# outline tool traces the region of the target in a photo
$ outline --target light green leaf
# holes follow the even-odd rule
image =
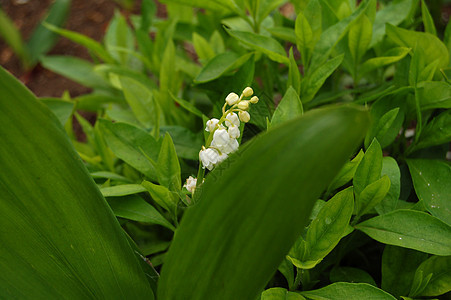
[[[348,37],[348,46],[353,59],[355,65],[359,64],[360,60],[367,50],[371,41],[372,35],[372,24],[369,18],[364,14],[350,27]]]
[[[421,277],[425,278],[432,275],[429,281],[424,290],[420,292],[417,296],[439,296],[448,292],[451,291],[451,256],[432,256],[421,264],[418,268],[416,274],[415,272],[415,277],[421,276]]]
[[[219,33],[216,29],[210,37],[210,41],[209,42],[215,54],[219,54],[225,52],[225,48],[224,41],[220,33]]]
[[[359,109],[347,107],[334,107],[312,111],[260,136],[247,146],[243,146],[208,175],[205,182],[196,190],[197,202],[186,211],[165,260],[160,279],[158,291],[160,299],[254,299],[263,289],[305,226],[312,207],[321,192],[336,174],[361,140],[368,125],[368,115]],[[334,151],[329,150],[333,145]]]
[[[417,144],[412,145],[410,151],[414,151],[425,148],[429,147],[443,144],[447,143],[451,141],[451,110],[448,110],[435,117],[423,128],[419,139]]]
[[[197,76],[194,81],[197,83],[203,83],[211,81],[218,78],[224,74],[235,69],[240,67],[250,59],[251,59],[252,53],[248,53],[241,56],[233,52],[226,52],[217,55],[207,63]]]
[[[62,125],[64,126],[69,119],[71,117],[74,110],[75,104],[74,102],[66,101],[61,99],[55,98],[40,98],[41,101],[55,114]]]
[[[279,104],[276,109],[271,120],[271,126],[276,126],[280,124],[295,118],[303,114],[303,109],[301,101],[298,96],[296,92],[292,86],[290,86]]]
[[[301,294],[309,299],[318,300],[360,300],[364,299],[379,300],[393,300],[397,299],[384,291],[366,283],[353,283],[337,282],[320,289],[305,292],[301,292]]]
[[[445,82],[441,81],[426,81],[418,84],[417,92],[420,103],[421,110],[428,110],[438,108],[451,108],[451,85]]]
[[[400,195],[401,187],[401,176],[400,169],[396,160],[391,157],[387,156],[383,157],[382,166],[381,176],[387,175],[390,181],[390,187],[388,192],[384,199],[375,207],[376,211],[380,214],[384,214],[392,211],[397,208],[398,200]]]
[[[313,33],[310,25],[308,21],[303,12],[299,12],[295,22],[295,28],[296,44],[301,55],[304,66],[308,63],[310,58],[312,49],[314,45],[313,40]]]
[[[114,197],[130,195],[139,193],[147,191],[142,185],[136,184],[123,184],[125,185],[121,185],[105,187],[100,188],[101,194],[105,197]]]
[[[108,26],[104,39],[105,46],[108,52],[115,60],[119,62],[123,65],[125,65],[129,62],[130,54],[124,51],[118,51],[118,49],[125,49],[131,51],[133,51],[135,47],[135,43],[133,33],[127,24],[126,18],[120,14],[117,10],[113,17]]]
[[[451,203],[450,199],[451,191],[451,169],[450,165],[443,161],[436,160],[416,159],[409,159],[407,161],[414,185],[415,191],[418,197],[424,204],[427,210],[434,216],[451,226]]]
[[[225,28],[225,30],[233,37],[245,45],[255,50],[260,51],[268,56],[271,60],[288,65],[289,64],[289,60],[284,49],[280,43],[276,40],[272,38],[265,36],[249,32],[233,30]]]
[[[166,132],[165,136],[163,140],[159,154],[157,163],[158,169],[158,177],[160,184],[167,187],[171,191],[177,192],[181,190],[181,173],[179,161],[176,152],[172,139],[169,133]]]
[[[352,180],[356,171],[357,168],[364,156],[364,154],[363,150],[360,150],[359,152],[351,161],[347,162],[334,179],[329,186],[327,190],[327,194],[342,186]]]
[[[350,267],[336,267],[331,270],[330,275],[330,280],[332,283],[339,282],[362,283],[367,283],[373,286],[378,287],[371,275],[365,271],[361,269]]]
[[[271,35],[278,39],[284,40],[294,44],[296,44],[296,37],[295,32],[293,28],[278,26],[273,26],[275,27],[265,28]]]
[[[206,62],[215,57],[215,52],[208,41],[200,35],[195,32],[194,32],[192,36],[193,43],[195,51],[201,61],[205,61]]]
[[[297,64],[294,58],[293,52],[293,48],[290,48],[289,55],[290,64],[289,65],[289,72],[287,84],[287,89],[291,86],[293,87],[297,94],[298,95],[300,94],[301,82],[301,75]]]
[[[29,53],[28,49],[25,44],[20,32],[16,27],[11,19],[6,15],[4,11],[0,8],[0,35],[5,41],[12,49],[18,57],[22,60],[22,64],[26,67],[31,63],[30,53]]]
[[[388,192],[390,187],[390,178],[386,175],[378,180],[367,185],[364,189],[356,199],[356,217],[357,219],[361,216],[368,213],[377,205],[382,201]]]
[[[91,177],[92,177],[95,179],[100,178],[104,178],[118,181],[126,183],[130,183],[132,182],[130,179],[123,176],[119,175],[118,174],[104,171],[98,171],[100,172],[96,172],[90,173]]]
[[[401,47],[396,47],[387,52],[384,56],[374,57],[369,59],[362,64],[359,69],[359,75],[361,78],[365,74],[369,72],[382,67],[396,62],[400,60],[406,56],[410,52],[411,48]]]
[[[381,285],[382,289],[393,294],[394,296],[408,295],[416,269],[423,261],[427,259],[427,254],[422,252],[400,247],[390,245],[386,245],[382,257],[382,281]]]
[[[130,220],[136,221],[149,224],[155,224],[163,226],[175,232],[175,227],[160,214],[155,208],[140,197],[136,195],[130,195],[125,197],[112,197],[107,199],[110,206],[116,216]]]
[[[366,152],[355,173],[353,180],[353,184],[355,191],[356,195],[358,195],[364,190],[366,186],[376,181],[380,178],[382,166],[382,150],[378,141],[374,139],[369,147]]]
[[[349,224],[354,208],[354,199],[352,186],[338,193],[323,206],[317,217],[313,220],[308,229],[305,241],[306,243],[306,251],[302,257],[297,258],[303,262],[315,261],[320,262],[338,244]]]
[[[392,109],[387,112],[379,119],[375,120],[375,124],[373,124],[365,138],[365,142],[364,143],[367,148],[371,142],[375,137],[378,141],[380,140],[384,141],[384,144],[380,144],[381,148],[387,147],[392,143],[392,139],[387,139],[384,137],[388,134],[390,135],[393,133],[389,131],[393,126],[401,108],[397,107]]]
[[[171,192],[164,186],[154,184],[148,181],[143,181],[142,184],[149,192],[153,200],[159,205],[171,213],[175,214],[177,208],[178,198],[177,194]]]
[[[124,233],[74,149],[58,119],[19,82],[0,67],[0,135],[4,144],[0,149],[0,164],[2,168],[0,175],[0,209],[2,213],[0,220],[0,243],[4,246],[0,247],[0,287],[2,297],[10,299],[58,299],[67,298],[78,299],[95,298],[112,299],[116,298],[153,299],[152,291],[138,261]]]
[[[421,5],[422,19],[424,26],[425,32],[429,33],[433,35],[437,36],[436,27],[435,29],[434,21],[430,13],[424,0],[421,0]]]
[[[451,255],[451,227],[438,219],[426,213],[418,211],[400,209],[381,216],[374,217],[355,226],[355,228],[362,231],[374,239],[382,243],[413,249],[424,252],[437,255]]]
[[[301,300],[305,299],[304,297],[297,293],[293,292],[291,292],[283,288],[271,288],[269,289],[264,291],[261,295],[261,300]]]
[[[132,125],[124,123],[112,123],[106,120],[99,120],[100,128],[103,133],[107,143],[112,152],[118,157],[123,160],[131,166],[142,173],[150,179],[157,179],[156,162],[158,158],[158,154],[160,150],[160,146],[150,134]],[[149,159],[149,158],[153,160],[153,164]]]

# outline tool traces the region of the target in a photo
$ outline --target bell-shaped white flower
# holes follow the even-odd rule
[[[218,151],[214,149],[209,148],[207,149],[201,150],[199,154],[199,157],[202,163],[203,167],[204,168],[208,168],[206,169],[212,170],[217,163],[220,155],[219,155]]]
[[[228,129],[228,133],[230,137],[230,138],[235,139],[239,138],[240,136],[240,131],[239,127],[236,126],[232,124],[231,125]]]
[[[235,104],[239,101],[239,97],[236,93],[232,92],[230,93],[229,93],[225,100],[226,100],[226,101],[229,106],[231,106]]]
[[[217,125],[219,121],[218,119],[214,118],[211,119],[206,122],[206,124],[205,131],[210,132],[214,131],[214,130]]]
[[[241,121],[246,123],[249,122],[250,118],[250,114],[246,111],[240,111],[239,114],[239,118]]]
[[[183,187],[185,187],[189,192],[193,193],[196,187],[197,183],[197,178],[193,178],[192,176],[189,176],[189,178],[187,178],[186,182]]]
[[[225,123],[227,127],[231,126],[232,124],[238,127],[240,126],[240,121],[236,113],[228,113],[226,117]]]
[[[230,137],[226,129],[219,129],[214,132],[212,144],[213,144],[217,147],[221,147],[226,145],[229,143]]]
[[[211,144],[211,146],[219,150],[220,152],[225,154],[229,154],[237,150],[239,146],[239,144],[237,140],[229,137],[227,141],[227,143],[223,143],[223,142],[221,139],[220,144],[215,143],[219,140],[213,140]]]
[[[228,155],[226,153],[222,153],[218,158],[218,160],[217,164],[219,164],[223,161],[228,158]]]

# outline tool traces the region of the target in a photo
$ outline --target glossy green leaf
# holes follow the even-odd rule
[[[426,213],[418,211],[400,209],[381,216],[374,217],[355,226],[355,228],[362,231],[374,239],[382,243],[413,249],[424,252],[437,255],[451,255],[451,227],[438,219]]]
[[[364,156],[364,154],[363,150],[360,150],[359,152],[351,161],[347,162],[334,179],[329,186],[327,190],[327,194],[328,194],[332,191],[342,186],[352,180],[356,171],[357,168]]]
[[[422,252],[405,248],[390,245],[386,245],[382,257],[382,280],[381,285],[382,289],[396,296],[408,295],[416,269],[423,261],[427,259],[427,254]]]
[[[421,149],[442,144],[447,143],[451,141],[451,110],[448,110],[435,117],[423,128],[419,139],[417,144],[410,146],[412,147],[411,151],[415,151]]]
[[[396,47],[387,52],[384,56],[380,56],[371,58],[366,61],[360,66],[359,71],[359,76],[363,76],[365,74],[369,72],[390,64],[394,63],[400,60],[406,56],[411,50],[410,48],[402,47]]]
[[[215,52],[212,47],[207,40],[200,35],[195,32],[194,31],[192,38],[195,51],[201,61],[208,61],[214,57],[215,57]]]
[[[400,169],[396,160],[391,157],[387,156],[383,157],[382,166],[381,176],[387,175],[390,181],[390,186],[389,190],[387,194],[381,202],[375,207],[376,211],[380,214],[384,214],[392,211],[396,209],[397,207],[401,189],[401,176]]]
[[[195,80],[196,83],[203,83],[211,81],[218,78],[224,74],[237,68],[238,68],[248,61],[252,57],[252,53],[245,54],[241,56],[233,52],[226,52],[217,55],[207,63],[197,76]]]
[[[382,300],[393,300],[397,299],[384,291],[378,288],[366,283],[353,283],[337,282],[320,289],[303,292],[300,293],[308,299],[319,300],[359,300],[363,299]]]
[[[181,174],[179,161],[177,156],[175,147],[170,134],[166,132],[163,140],[158,158],[157,164],[158,168],[158,176],[160,184],[167,187],[171,191],[180,191],[181,187]]]
[[[145,86],[135,80],[131,78],[121,76],[119,78],[122,89],[126,100],[133,112],[133,113],[137,119],[145,128],[149,128],[157,126],[160,124],[160,117],[164,117],[162,115],[160,106],[158,102],[155,98],[152,92]]]
[[[290,86],[279,104],[276,109],[271,120],[271,126],[275,126],[295,118],[303,114],[303,107],[298,95],[292,86]]]
[[[421,264],[418,268],[415,274],[415,278],[420,276],[426,278],[430,275],[432,275],[424,289],[417,296],[439,296],[448,292],[451,291],[451,256],[432,256]]]
[[[392,109],[387,112],[379,119],[375,120],[375,124],[371,127],[365,139],[364,143],[367,148],[371,142],[375,137],[378,141],[380,140],[384,141],[384,144],[381,144],[381,148],[383,148],[390,145],[392,141],[391,139],[385,139],[386,134],[391,134],[390,129],[392,128],[399,113],[400,109],[401,108],[397,107]]]
[[[0,288],[3,297],[29,299],[71,298],[75,299],[98,298],[112,299],[116,298],[153,299],[152,291],[135,255],[122,230],[79,157],[74,150],[64,130],[55,116],[12,76],[0,68],[0,88],[2,95],[0,102],[0,135],[5,144],[0,149],[0,162],[2,169],[0,176],[0,208],[2,212],[0,238],[1,243],[0,254],[1,259]]]
[[[354,199],[352,186],[338,193],[323,206],[317,217],[313,220],[308,229],[305,241],[307,250],[303,257],[299,258],[302,262],[319,262],[337,245],[343,236],[346,229],[350,221],[354,207]]]
[[[53,55],[49,56],[41,57],[40,61],[43,66],[48,69],[56,73],[68,78],[85,86],[95,88],[106,89],[110,89],[112,88],[108,81],[106,80],[94,71],[94,65],[87,61],[76,57],[66,56]]]
[[[169,229],[174,231],[175,227],[160,214],[155,208],[140,197],[136,195],[130,195],[125,197],[111,197],[107,199],[110,206],[116,216],[130,220],[136,221],[149,224],[155,224],[163,226]]]
[[[62,125],[64,126],[71,116],[74,110],[75,104],[74,102],[66,101],[56,98],[40,98],[40,99],[56,116]]]
[[[371,41],[372,35],[372,24],[370,19],[364,14],[350,27],[348,37],[348,46],[355,65],[357,65],[367,50]]]
[[[149,192],[153,200],[159,205],[171,213],[175,214],[177,208],[177,204],[179,199],[177,194],[170,192],[167,187],[160,185],[153,184],[152,182],[147,181],[143,181],[142,184]]]
[[[367,113],[348,107],[336,107],[313,111],[264,134],[232,155],[208,175],[204,184],[196,191],[197,203],[186,211],[165,260],[160,279],[158,292],[161,299],[178,299],[182,298],[197,299],[252,299],[258,295],[275,271],[306,224],[314,202],[330,180],[334,177],[361,139],[368,125]],[[329,152],[333,144],[335,151]]]
[[[437,59],[440,59],[439,68],[444,68],[448,66],[449,60],[449,55],[448,50],[444,44],[435,36],[428,33],[407,30],[393,26],[394,25],[387,24],[387,35],[398,45],[414,49],[418,47],[418,48],[423,50],[425,55],[424,54],[425,63],[428,64],[432,62]]]
[[[288,65],[289,64],[289,60],[284,49],[280,43],[276,40],[272,38],[265,36],[249,32],[226,29],[229,34],[237,40],[247,46],[258,51],[260,51],[268,56],[271,60]]]
[[[332,269],[330,273],[330,280],[332,283],[339,282],[362,283],[367,283],[373,286],[378,287],[371,275],[365,271],[361,269],[350,267],[338,267]]]
[[[107,143],[112,152],[119,158],[123,160],[131,166],[142,173],[150,179],[157,179],[156,163],[160,149],[160,146],[150,134],[132,125],[124,123],[112,123],[106,120],[99,120],[100,128],[103,133]],[[153,164],[149,159],[149,158],[153,160]]]
[[[364,190],[366,186],[378,180],[380,177],[382,166],[382,151],[380,145],[375,138],[368,148],[366,152],[355,173],[353,180],[353,187],[354,185],[356,195],[358,195]]]
[[[298,65],[297,64],[294,58],[293,52],[293,48],[290,48],[289,55],[290,64],[289,65],[289,72],[287,84],[288,89],[291,85],[292,86],[297,94],[298,95],[300,94],[301,82],[301,76]]]
[[[357,218],[363,215],[368,213],[377,205],[382,201],[388,192],[390,187],[390,178],[386,175],[381,178],[367,185],[356,199],[356,210]]]
[[[421,6],[422,18],[424,26],[425,32],[429,33],[436,36],[437,34],[436,27],[435,29],[434,21],[432,17],[424,0],[421,0]]]
[[[142,185],[136,184],[123,184],[125,185],[121,185],[105,187],[100,188],[101,194],[105,197],[114,197],[130,195],[139,193],[147,191]]]
[[[301,85],[301,99],[304,104],[312,100],[316,94],[322,86],[326,80],[339,66],[342,62],[344,57],[343,53],[331,59],[320,66],[307,77],[304,78]]]
[[[72,31],[60,28],[51,24],[45,23],[45,27],[52,31],[57,33],[66,38],[85,47],[94,53],[101,59],[105,62],[110,63],[114,63],[113,59],[101,44],[94,40],[82,34]]]
[[[451,203],[450,199],[451,191],[451,166],[444,161],[420,159],[409,159],[407,161],[414,185],[415,191],[418,197],[424,204],[427,210],[434,216],[451,226]]]
[[[435,81],[427,81],[419,83],[417,90],[418,96],[420,103],[421,110],[426,110],[438,108],[451,108],[451,85],[445,82]]]
[[[50,24],[57,27],[61,27],[65,22],[68,16],[71,3],[71,0],[56,0],[50,8],[46,17],[34,30],[31,36],[27,42],[28,47],[32,64],[36,64],[42,54],[43,55],[50,50],[56,43],[58,39],[58,35],[46,28],[43,24]]]
[[[293,292],[291,292],[283,288],[271,288],[269,289],[264,291],[261,295],[261,300],[301,300],[305,299],[304,297],[297,293]]]

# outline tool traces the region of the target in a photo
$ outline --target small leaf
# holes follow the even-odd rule
[[[351,161],[346,163],[344,167],[340,170],[339,174],[337,175],[329,186],[327,190],[327,194],[349,182],[349,181],[353,179],[355,173],[357,168],[364,156],[364,154],[363,150],[360,150],[359,152]]]
[[[210,60],[211,58],[215,57],[215,52],[208,41],[200,35],[195,32],[194,31],[192,38],[195,51],[201,61],[205,61],[206,62]]]
[[[378,216],[358,224],[355,228],[365,233],[374,239],[382,243],[399,246],[437,255],[451,255],[451,227],[434,217],[424,212],[400,209],[381,216]]]
[[[421,272],[423,278],[432,275],[430,279],[424,289],[416,296],[439,296],[448,292],[451,291],[451,256],[432,256],[421,264],[418,268],[416,274],[415,272],[415,277],[420,276]]]
[[[160,184],[167,187],[171,191],[177,192],[181,190],[181,173],[179,161],[176,152],[172,139],[169,133],[166,132],[165,136],[162,143],[159,154],[157,163],[158,167],[158,176]]]
[[[293,48],[290,48],[289,55],[290,62],[289,67],[289,72],[287,84],[287,89],[291,86],[293,87],[297,94],[298,95],[300,94],[301,82],[301,75],[297,64],[294,58],[293,53]]]
[[[64,126],[72,115],[72,114],[74,110],[75,104],[74,102],[66,101],[56,98],[40,98],[41,101],[46,104],[49,108],[57,117],[63,126]]]
[[[233,52],[226,52],[217,55],[207,63],[197,76],[194,81],[197,83],[203,83],[211,81],[218,78],[228,72],[240,67],[245,63],[252,57],[252,53],[248,53],[241,56]]]
[[[310,25],[307,19],[302,11],[296,16],[295,27],[296,44],[301,55],[302,60],[304,64],[307,64],[310,58],[313,45],[313,33]]]
[[[382,56],[371,58],[364,62],[360,67],[359,72],[359,76],[361,77],[365,74],[371,71],[396,62],[400,60],[406,56],[411,50],[410,48],[402,47],[396,47],[387,52],[384,56]]]
[[[451,166],[445,162],[437,160],[415,159],[409,159],[407,162],[412,178],[415,190],[419,200],[423,202],[427,210],[434,216],[451,226],[451,203],[450,199],[451,191]]]
[[[378,180],[380,177],[382,166],[382,151],[379,143],[375,138],[369,147],[365,153],[365,154],[357,169],[353,179],[353,183],[355,190],[356,195],[358,195],[364,190],[366,186]]]
[[[123,184],[125,185],[121,185],[106,187],[104,187],[100,189],[101,192],[104,197],[113,197],[130,195],[139,193],[147,191],[142,185],[136,184]]]
[[[381,118],[377,120],[375,125],[373,125],[365,138],[365,147],[368,147],[371,141],[375,138],[379,141],[380,140],[385,141],[384,137],[389,131],[393,125],[401,108],[397,107],[392,109],[384,114]],[[386,144],[381,144],[381,148],[387,147],[390,144],[384,143]]]
[[[428,81],[419,83],[417,89],[418,97],[420,101],[420,106],[422,111],[427,110],[438,108],[451,108],[451,85],[445,82],[440,81]]]
[[[398,200],[400,195],[401,187],[401,174],[400,169],[396,160],[391,157],[387,156],[383,158],[383,162],[382,167],[381,176],[387,175],[390,181],[390,187],[388,192],[384,199],[375,207],[376,211],[380,214],[385,214],[389,212],[393,211],[397,208]]]
[[[423,129],[417,144],[411,146],[412,148],[411,150],[412,152],[417,150],[429,147],[443,144],[451,141],[451,110],[447,110],[432,119]]]
[[[301,300],[305,299],[304,297],[297,293],[293,292],[291,292],[283,288],[275,287],[277,288],[271,288],[262,292],[261,296],[261,300]]]
[[[159,205],[165,209],[169,212],[175,215],[177,208],[177,204],[179,199],[177,195],[169,191],[165,186],[153,184],[152,182],[147,181],[143,181],[142,186],[146,188],[149,192],[153,200]]]
[[[378,180],[367,185],[364,189],[356,199],[356,217],[357,219],[361,216],[368,213],[377,205],[382,201],[388,192],[390,187],[390,178],[386,175]]]
[[[355,65],[359,64],[360,60],[367,50],[371,41],[372,35],[372,24],[369,18],[364,14],[349,28],[348,42],[348,46],[353,59]]]
[[[353,283],[337,282],[320,289],[303,292],[300,293],[309,299],[318,300],[360,300],[364,299],[381,300],[393,300],[397,299],[384,291],[378,288],[366,283]]]
[[[424,0],[421,0],[421,4],[422,18],[424,26],[425,32],[429,33],[436,36],[437,34],[433,19],[430,13]]]
[[[303,114],[303,107],[300,99],[296,92],[292,86],[290,86],[279,104],[276,109],[271,120],[271,126],[275,126],[277,125],[295,118]]]
[[[332,283],[339,282],[362,283],[367,283],[373,286],[378,287],[371,275],[365,271],[361,269],[350,267],[338,267],[332,269],[330,273],[330,280]]]

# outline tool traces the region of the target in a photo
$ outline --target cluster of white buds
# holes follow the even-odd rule
[[[256,104],[259,100],[257,96],[253,96],[253,89],[247,86],[243,91],[240,96],[233,92],[228,95],[225,100],[225,103],[222,109],[223,115],[219,120],[215,118],[207,120],[205,130],[211,133],[207,141],[207,147],[203,147],[199,154],[199,157],[203,168],[212,169],[227,158],[229,154],[237,150],[239,146],[238,139],[240,136],[240,121],[246,123],[250,121],[250,115],[248,111],[251,104]],[[248,101],[242,98],[248,98],[251,97]]]

